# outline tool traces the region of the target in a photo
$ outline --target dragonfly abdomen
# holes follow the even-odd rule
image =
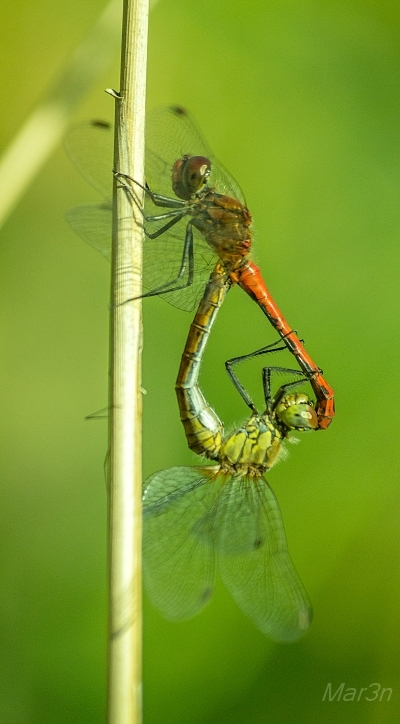
[[[205,346],[214,320],[229,288],[230,282],[223,267],[218,263],[208,282],[203,298],[190,329],[182,359],[176,383],[176,391],[180,414],[189,446],[196,453],[212,459],[218,459],[222,442],[223,426],[217,415],[207,403],[198,385],[198,378],[200,366]]]
[[[198,386],[190,389],[180,389],[178,396],[179,405],[181,412],[181,420],[183,424],[189,448],[198,454],[210,459],[218,459],[222,441],[223,429],[223,425],[214,411],[207,403]]]

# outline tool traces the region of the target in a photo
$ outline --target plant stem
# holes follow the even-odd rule
[[[140,724],[142,704],[141,664],[142,656],[142,612],[141,547],[142,516],[141,503],[142,478],[141,469],[141,354],[142,340],[141,299],[125,304],[126,300],[138,297],[141,293],[142,229],[135,221],[130,201],[121,185],[114,183],[114,211],[111,298],[110,374],[110,455],[109,460],[110,498],[109,521],[109,600],[110,604],[108,702],[108,724]],[[121,88],[116,110],[115,168],[128,174],[143,184],[144,174],[144,141],[148,0],[124,0],[121,66]]]

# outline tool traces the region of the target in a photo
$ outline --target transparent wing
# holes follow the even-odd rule
[[[261,630],[277,641],[294,641],[307,631],[312,619],[312,608],[306,592],[289,556],[283,522],[278,503],[273,492],[264,478],[237,478],[222,489],[218,502],[218,513],[216,519],[218,558],[223,581],[241,610],[252,619]]]
[[[145,291],[149,291],[176,278],[180,267],[183,247],[183,237],[171,232],[167,232],[155,240],[144,239],[143,250],[143,287]],[[107,260],[111,262],[111,245],[112,223],[111,206],[107,204],[74,207],[67,212],[66,217],[72,229],[87,243],[102,254]],[[172,305],[185,311],[191,311],[196,308],[204,292],[205,287],[215,263],[215,257],[211,249],[201,236],[196,232],[196,242],[194,246],[194,264],[195,274],[193,284],[185,288],[159,295]],[[187,280],[189,271],[187,267],[182,283]],[[186,233],[183,227],[182,234]]]
[[[145,164],[146,182],[153,191],[170,197],[174,197],[171,184],[171,176],[172,168],[176,160],[184,155],[203,155],[209,157],[212,163],[210,186],[215,187],[218,193],[226,193],[245,204],[244,195],[238,183],[223,165],[218,161],[187,110],[178,106],[155,108],[146,115],[146,151]],[[73,125],[67,132],[64,138],[64,145],[67,155],[85,179],[109,201],[111,199],[113,159],[113,127],[109,122],[101,120],[94,120]]]
[[[215,572],[215,554],[209,541],[199,538],[194,531],[196,523],[212,503],[214,489],[210,481],[210,475],[219,468],[204,468],[176,467],[153,474],[144,484],[143,505],[143,550],[144,582],[150,598],[155,606],[170,620],[184,619],[193,616],[201,610],[209,599],[213,591]]]
[[[144,573],[147,590],[155,606],[161,610],[167,618],[176,620],[192,616],[199,612],[211,595],[213,587],[215,553],[218,557],[222,579],[238,605],[265,634],[278,641],[294,641],[304,633],[311,623],[312,609],[308,596],[289,556],[282,518],[276,498],[264,478],[260,476],[244,478],[223,473],[219,467],[193,468],[181,467],[159,472],[149,478],[144,492]]]
[[[151,189],[164,195],[171,196],[171,171],[176,160],[184,155],[199,155],[208,157],[212,164],[209,185],[215,188],[218,193],[226,194],[241,201],[245,205],[244,195],[238,183],[216,158],[187,110],[179,106],[155,108],[146,115],[146,181]]]
[[[181,264],[183,249],[183,242],[186,224],[182,229],[182,236],[172,232],[166,232],[156,239],[152,240],[145,237],[143,244],[143,283],[144,289],[150,291],[165,283],[171,282],[177,277]],[[192,284],[176,291],[157,295],[174,306],[185,311],[194,311],[203,295],[208,280],[216,261],[215,254],[198,231],[194,231],[194,243],[193,256],[194,276]],[[187,261],[184,275],[178,284],[183,284],[187,282],[189,270]]]
[[[113,169],[113,126],[105,121],[98,121],[94,120],[76,124],[69,128],[64,138],[64,147],[69,158],[81,174],[109,203],[112,197]]]
[[[75,207],[67,211],[66,217],[71,227],[82,239],[99,252],[110,262],[111,258],[112,213],[110,204],[103,205],[90,205]]]
[[[110,260],[111,256],[111,205],[113,154],[113,130],[111,125],[103,121],[92,121],[78,124],[70,128],[64,140],[66,152],[83,177],[107,199],[108,204],[76,207],[67,211],[67,219],[72,228],[82,239]],[[187,223],[188,219],[184,218],[171,230],[165,232],[155,239],[144,238],[143,285],[145,291],[150,291],[175,279],[180,271]],[[215,262],[215,255],[199,232],[194,231],[194,279],[191,285],[175,291],[159,295],[171,304],[185,311],[191,311],[197,307]],[[163,210],[155,206],[147,196],[145,202],[145,214],[150,215],[159,213]],[[147,230],[152,233],[166,223],[165,221],[145,224]],[[183,286],[188,279],[189,268],[187,263],[185,273],[177,285]],[[167,193],[171,196],[171,164]],[[136,217],[142,223],[139,213],[133,208]]]

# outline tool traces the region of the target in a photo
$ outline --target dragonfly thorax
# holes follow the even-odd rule
[[[172,170],[172,187],[175,194],[180,198],[185,200],[189,200],[204,187],[211,172],[211,162],[207,157],[201,156],[193,156],[185,155],[174,163]]]
[[[258,475],[272,467],[278,458],[284,436],[278,426],[273,423],[268,415],[251,417],[244,425],[229,435],[222,444],[220,451],[220,462],[223,467],[232,468],[237,472],[247,475],[257,471]]]

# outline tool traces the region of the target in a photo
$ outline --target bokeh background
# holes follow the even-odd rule
[[[160,0],[150,16],[148,107],[178,102],[190,108],[214,151],[240,182],[255,220],[255,261],[261,265],[272,293],[337,392],[337,418],[328,431],[310,435],[268,476],[283,512],[291,553],[315,607],[315,620],[307,636],[295,645],[274,645],[244,617],[220,584],[209,606],[198,618],[181,624],[168,623],[144,600],[144,724],[243,724],[327,722],[397,723],[400,716],[400,625],[398,416],[400,175],[400,8],[397,0]],[[0,724],[95,724],[105,721],[106,583],[106,494],[103,466],[107,441],[106,421],[86,422],[83,417],[107,405],[109,265],[70,231],[63,215],[70,206],[99,199],[58,148],[0,232],[1,397]],[[40,101],[74,49],[95,22],[104,4],[96,0],[22,0],[14,4],[1,0],[1,148],[6,148],[19,126]],[[161,468],[196,463],[186,446],[174,395],[174,381],[191,317],[154,298],[144,302],[144,475]],[[246,416],[246,409],[226,379],[223,360],[274,340],[274,334],[261,312],[239,289],[233,289],[221,311],[206,354],[201,382],[208,399],[229,427]],[[73,120],[113,117],[112,101],[102,90],[118,84],[118,58],[76,112]],[[359,701],[322,701],[328,682],[334,692],[341,683],[362,693]],[[261,363],[253,363],[242,375],[258,400],[261,395]],[[373,683],[393,690],[390,702],[375,699]]]

